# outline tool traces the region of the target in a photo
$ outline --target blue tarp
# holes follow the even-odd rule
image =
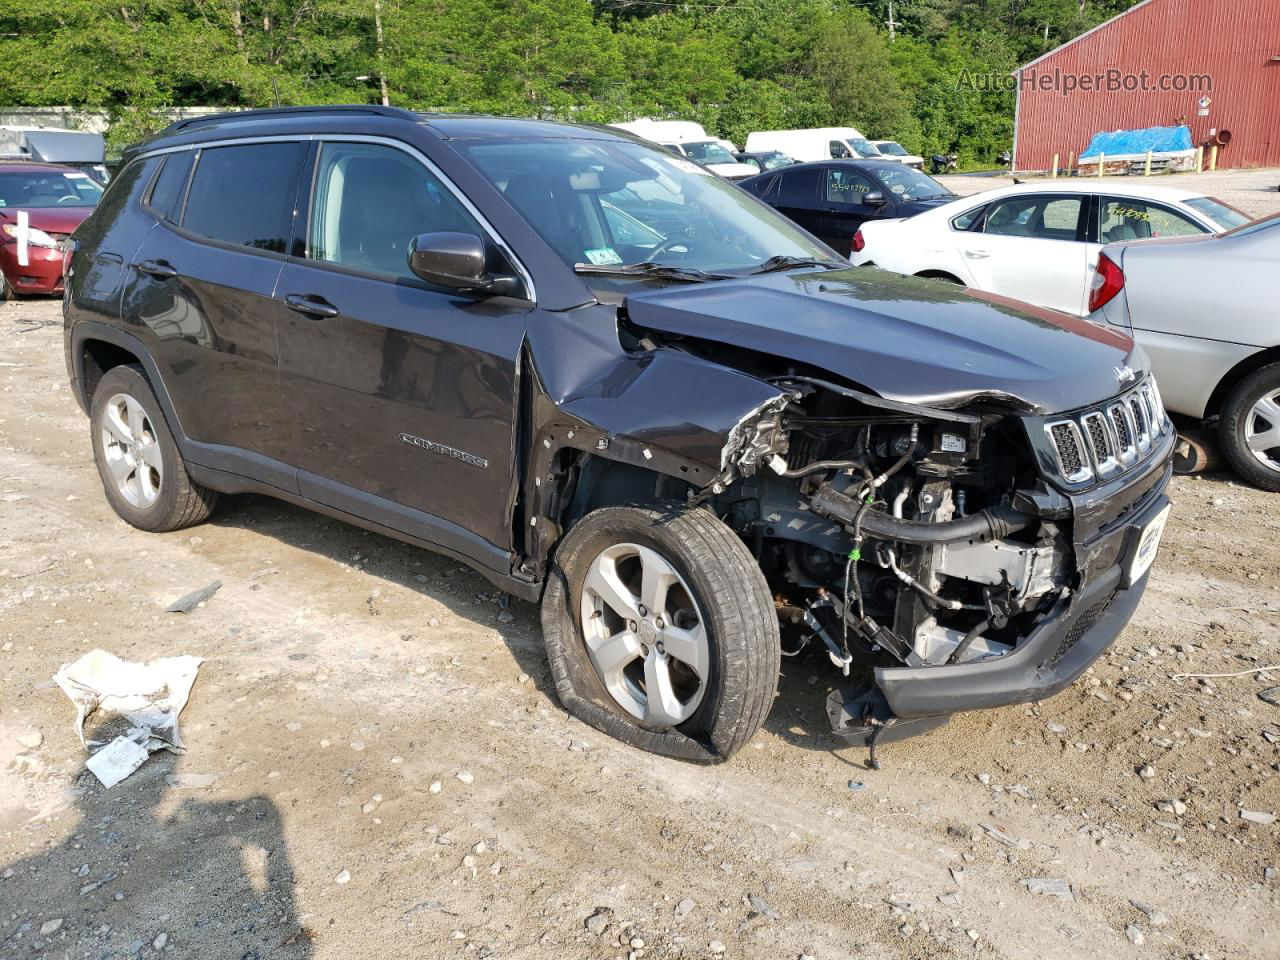
[[[1148,150],[1157,153],[1185,151],[1193,149],[1191,134],[1188,126],[1155,127],[1133,130],[1095,133],[1085,151],[1080,154],[1080,161],[1104,153],[1107,157],[1127,155],[1145,155]]]

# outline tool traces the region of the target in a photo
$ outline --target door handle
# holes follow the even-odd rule
[[[979,259],[988,258],[990,255],[988,250],[968,250],[964,251],[964,256],[970,259]]]
[[[144,260],[133,265],[141,272],[157,279],[169,279],[177,276],[177,270],[165,260]]]
[[[316,318],[325,318],[336,317],[340,313],[339,309],[317,295],[309,295],[291,294],[284,297],[284,303],[290,309],[296,312]]]

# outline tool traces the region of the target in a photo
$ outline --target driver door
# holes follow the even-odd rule
[[[853,235],[865,221],[882,216],[887,207],[887,201],[868,203],[865,198],[869,194],[878,193],[884,198],[884,190],[862,174],[846,167],[828,167],[823,173],[824,208],[818,231],[819,238],[846,257],[851,254]]]
[[[517,361],[530,302],[506,297],[478,299],[427,285],[408,270],[408,245],[418,234],[442,231],[488,233],[445,180],[416,154],[388,144],[326,141],[316,151],[304,244],[296,246],[275,288],[280,302],[279,344],[283,402],[296,439],[290,453],[302,495],[471,555],[492,553],[495,565],[509,544]],[[475,543],[475,533],[491,547]]]

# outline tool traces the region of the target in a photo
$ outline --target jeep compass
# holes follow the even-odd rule
[[[725,760],[749,739],[771,709],[782,656],[813,648],[840,678],[825,704],[835,736],[870,747],[937,726],[953,712],[1040,700],[1071,684],[1120,633],[1142,596],[1170,506],[1165,495],[1174,435],[1144,356],[1125,335],[1077,319],[951,285],[858,268],[753,197],[691,162],[616,130],[528,120],[424,114],[367,106],[274,109],[183,120],[126,153],[122,170],[71,242],[65,297],[66,357],[110,506],[142,530],[171,531],[205,520],[220,494],[264,493],[467,562],[507,592],[538,604],[557,693],[570,713],[638,747],[691,760]]]

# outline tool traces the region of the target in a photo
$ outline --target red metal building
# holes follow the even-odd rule
[[[1069,154],[1079,155],[1094,133],[1187,123],[1197,146],[1228,130],[1231,142],[1219,150],[1218,167],[1280,166],[1280,0],[1142,0],[1132,8],[1015,71],[1018,93],[1015,119],[1014,168],[1021,170],[1048,169],[1056,152],[1065,166]]]

